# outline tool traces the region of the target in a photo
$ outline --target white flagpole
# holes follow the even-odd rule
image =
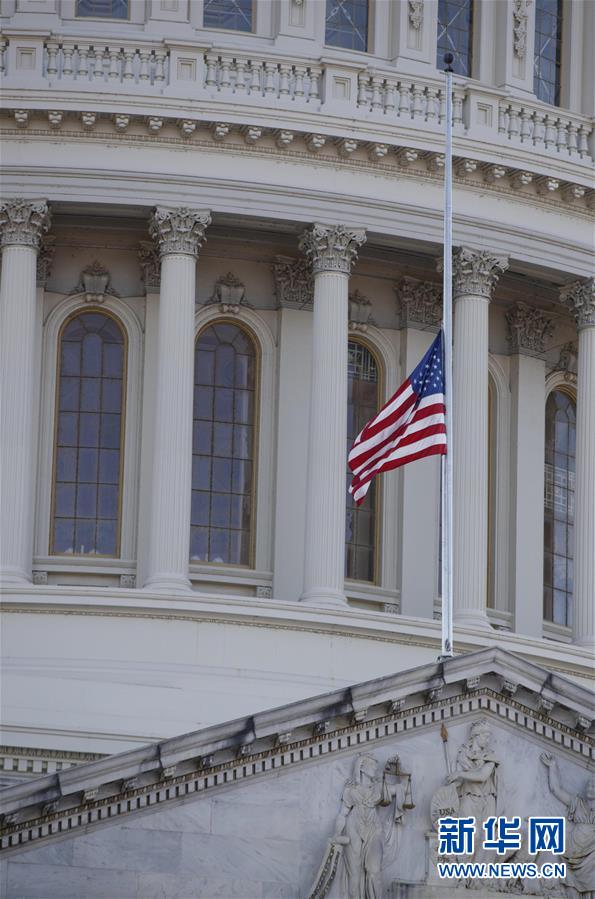
[[[441,456],[442,467],[441,500],[442,528],[441,541],[442,633],[441,660],[451,658],[453,654],[453,546],[452,542],[453,462],[452,385],[452,89],[453,75],[452,68],[453,56],[447,52],[445,58],[446,122],[444,219],[443,301],[444,369],[445,398],[447,433],[447,453]]]

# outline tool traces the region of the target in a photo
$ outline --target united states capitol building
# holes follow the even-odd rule
[[[0,229],[2,693],[0,895],[9,899],[431,899],[503,893],[577,899],[595,898],[595,312],[593,239],[595,71],[595,1],[580,0],[2,0],[0,11],[2,186]],[[414,369],[441,326],[445,105],[443,53],[454,54],[454,404],[448,423],[454,466],[454,658],[441,662],[440,461],[430,457],[379,477],[360,508],[347,495],[347,452],[357,433]],[[439,880],[436,820],[445,814],[476,816],[560,816],[567,818],[566,875],[557,879]],[[506,859],[528,861],[524,846]]]

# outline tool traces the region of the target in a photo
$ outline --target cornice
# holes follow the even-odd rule
[[[49,137],[54,141],[57,133],[67,139],[117,142],[182,148],[215,149],[219,152],[229,152],[304,161],[318,165],[345,166],[392,177],[397,171],[400,176],[433,182],[443,180],[443,154],[441,150],[423,150],[403,143],[395,144],[386,139],[352,141],[354,148],[346,151],[344,137],[339,134],[317,133],[304,129],[303,123],[280,132],[278,126],[257,126],[235,120],[229,121],[182,118],[178,114],[153,116],[142,114],[56,110],[55,124],[40,128],[39,117],[49,115],[45,109],[6,108],[0,121],[4,136],[22,136],[23,130],[32,137]],[[523,161],[523,168],[503,163],[496,166],[457,152],[454,161],[454,179],[458,186],[510,197],[539,206],[557,209],[567,214],[592,218],[594,190],[568,178],[546,176],[539,168],[539,160]],[[498,168],[498,177],[489,177],[489,170]],[[17,122],[17,128],[7,124],[7,116]],[[293,136],[281,142],[280,133]],[[80,125],[76,130],[72,127],[76,121]],[[381,153],[374,152],[377,147],[383,148]],[[140,125],[143,134],[136,133]]]

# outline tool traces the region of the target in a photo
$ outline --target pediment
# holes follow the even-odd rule
[[[584,796],[593,749],[592,698],[587,690],[500,650],[485,650],[436,665],[427,665],[118,755],[4,790],[2,844],[7,859],[14,858],[13,875],[24,876],[28,856],[39,874],[36,852],[69,859],[68,866],[107,869],[143,872],[143,860],[156,846],[151,877],[165,895],[305,897],[340,896],[341,861],[329,853],[347,783],[355,783],[363,756],[377,769],[376,784],[383,778],[393,790],[391,805],[379,805],[375,812],[384,829],[394,815],[399,839],[394,859],[383,860],[382,883],[394,899],[437,895],[431,880],[433,798],[445,782],[448,770],[456,770],[461,749],[482,727],[497,771],[497,803],[499,815],[563,814],[562,805],[551,793],[542,754],[555,759],[566,790],[573,795]],[[328,883],[324,860],[337,869]],[[163,846],[171,847],[168,857],[158,861]],[[204,883],[204,892],[196,891],[197,882]]]

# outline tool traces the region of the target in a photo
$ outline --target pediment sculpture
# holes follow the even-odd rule
[[[374,755],[365,753],[355,757],[352,777],[346,782],[342,793],[340,810],[335,823],[335,832],[329,841],[328,848],[309,894],[309,899],[322,899],[327,896],[334,880],[338,882],[339,895],[353,899],[380,899],[384,894],[382,871],[394,861],[398,851],[398,831],[404,812],[413,807],[410,775],[403,772],[398,755],[388,759],[381,774],[377,773],[380,765]],[[382,808],[391,808],[387,816],[382,813]]]
[[[556,760],[548,753],[542,753],[541,760],[547,769],[549,790],[566,808],[566,817],[571,826],[563,858],[567,865],[567,894],[570,899],[595,899],[595,773],[591,776],[587,784],[584,796],[572,793],[563,786]]]

